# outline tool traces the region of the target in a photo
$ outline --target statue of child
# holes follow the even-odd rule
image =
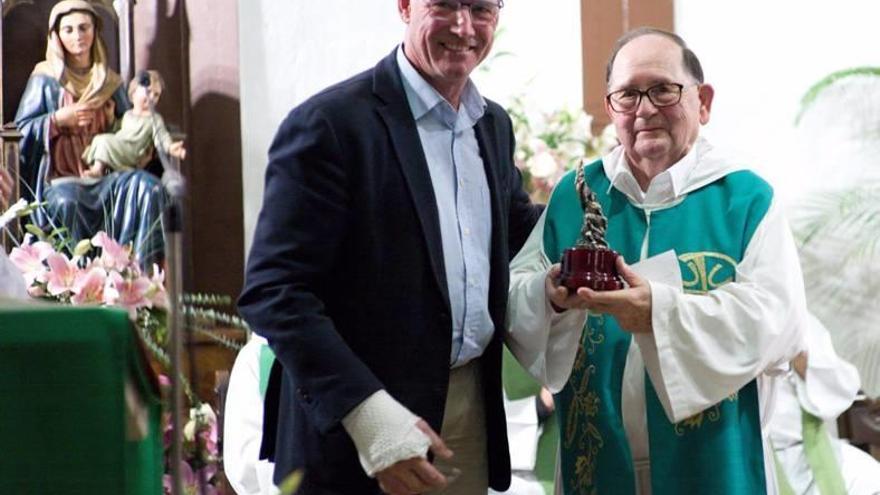
[[[187,155],[182,141],[173,142],[161,116],[151,109],[157,104],[165,85],[158,72],[150,70],[141,72],[130,82],[128,92],[134,107],[123,115],[120,129],[115,133],[97,134],[83,153],[83,159],[89,166],[81,175],[86,178],[98,178],[111,171],[120,171],[141,168],[149,162],[153,155],[154,146],[158,145],[167,153],[182,160]]]

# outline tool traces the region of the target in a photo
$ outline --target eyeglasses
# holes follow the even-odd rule
[[[646,96],[655,107],[660,108],[672,106],[680,102],[684,85],[676,83],[662,83],[651,87],[644,91],[633,88],[623,89],[609,93],[606,98],[612,110],[618,113],[634,113],[639,106],[643,96]]]
[[[491,23],[496,21],[500,10],[504,5],[503,0],[494,1],[486,0],[426,0],[430,11],[436,17],[447,19],[453,19],[462,8],[467,8],[470,12],[472,21],[476,23]]]

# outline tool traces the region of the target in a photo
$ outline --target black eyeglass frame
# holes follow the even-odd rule
[[[497,7],[499,12],[504,6],[504,0],[497,0],[497,2],[493,2],[489,0],[425,0],[429,7],[435,6],[435,2],[440,3],[440,2],[453,4],[457,4],[459,6],[453,11],[458,12],[464,6],[470,10],[471,6],[478,3],[493,4]]]
[[[683,92],[688,86],[678,83],[660,83],[650,87],[643,91],[635,88],[624,88],[607,94],[605,98],[612,110],[617,113],[627,114],[635,112],[638,109],[643,97],[647,97],[650,102],[657,108],[664,108],[673,106],[680,103]],[[633,91],[637,92],[639,96],[632,108],[621,110],[616,108],[612,97],[617,94],[629,91]],[[651,91],[666,86],[673,86],[677,88],[677,97],[674,102],[666,103],[657,103],[651,95]],[[701,84],[695,84],[696,87]]]

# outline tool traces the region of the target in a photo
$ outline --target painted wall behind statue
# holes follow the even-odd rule
[[[135,60],[137,69],[151,68],[161,71],[167,86],[159,103],[159,110],[167,122],[186,133],[187,158],[182,169],[188,181],[185,208],[184,247],[188,255],[184,267],[184,283],[187,291],[236,295],[241,291],[243,260],[241,195],[242,190],[239,109],[239,54],[237,0],[158,0],[153,2],[137,2],[134,8]]]
[[[789,203],[795,203],[814,190],[830,186],[840,186],[870,176],[880,179],[880,148],[871,150],[851,140],[853,115],[872,108],[875,133],[880,137],[880,121],[877,117],[877,103],[844,98],[832,105],[815,105],[796,128],[794,124],[801,99],[814,82],[837,70],[866,65],[880,66],[876,32],[880,11],[880,2],[873,0],[810,1],[784,0],[775,1],[745,0],[737,2],[708,2],[701,0],[677,0],[675,4],[675,28],[689,43],[703,62],[707,79],[716,89],[712,120],[705,132],[711,139],[726,148],[740,149],[744,155],[753,157],[754,166],[773,183]]]
[[[320,2],[279,2],[275,0],[250,0],[239,3],[241,60],[241,89],[245,242],[249,248],[261,204],[267,151],[278,125],[291,108],[325,87],[372,66],[402,40],[404,27],[393,1],[324,0]],[[487,70],[478,71],[474,77],[483,95],[505,105],[517,94],[526,93],[533,107],[549,110],[564,106],[576,108],[581,107],[581,44],[579,0],[554,0],[554,9],[548,9],[546,3],[509,0],[502,11],[500,29],[493,53],[508,52],[512,55],[493,58]]]

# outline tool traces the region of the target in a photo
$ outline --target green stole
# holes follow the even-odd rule
[[[599,160],[585,167],[585,178],[609,219],[606,235],[610,247],[620,253],[629,264],[640,260],[643,238],[648,233],[648,257],[674,248],[682,270],[684,291],[702,294],[733,280],[737,263],[741,261],[752,235],[771,204],[772,189],[754,173],[737,170],[689,194],[683,202],[649,214],[631,204],[625,195],[611,187]],[[565,494],[632,494],[636,492],[633,462],[622,419],[622,379],[632,335],[620,329],[614,317],[606,315],[588,317],[571,377],[556,397],[561,431],[560,441],[562,482]],[[646,373],[645,388],[653,495],[700,493],[753,495],[766,492],[757,384],[754,380],[730,397],[692,417],[675,424],[670,423]],[[545,254],[552,263],[560,262],[562,251],[576,243],[584,217],[571,172],[562,178],[548,204],[543,239]]]
[[[813,477],[814,482],[820,494],[825,495],[846,495],[846,486],[838,460],[834,454],[829,435],[822,419],[811,414],[802,408],[802,448]],[[774,451],[774,458],[780,490],[780,495],[794,495],[794,491],[791,486],[786,473]]]

